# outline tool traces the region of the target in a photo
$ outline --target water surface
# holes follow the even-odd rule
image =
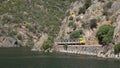
[[[51,54],[49,54],[37,52],[31,52],[29,48],[0,48],[0,68],[120,68],[120,60],[112,59],[105,59],[99,58],[92,56],[79,55],[73,54],[66,54],[62,53],[56,54],[57,53]]]

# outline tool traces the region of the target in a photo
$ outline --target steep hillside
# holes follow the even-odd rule
[[[34,45],[38,40],[39,42],[40,37],[45,34],[48,34],[50,40],[53,40],[55,36],[57,36],[59,29],[59,27],[61,24],[62,19],[66,16],[64,15],[66,11],[66,10],[73,1],[74,0],[1,0],[0,3],[0,36],[4,42],[4,39],[2,38],[10,37],[15,39],[16,40],[20,42],[16,43],[23,46],[30,46]],[[4,47],[4,45],[1,45],[0,46]],[[3,43],[5,43],[1,41],[1,44]]]
[[[78,1],[77,1],[70,5],[72,6],[67,10],[68,14],[64,19],[62,23],[63,23],[61,27],[61,29],[59,33],[59,37],[58,35],[57,39],[69,39],[71,38],[71,34],[77,31],[82,30],[83,34],[80,36],[87,38],[88,40],[92,39],[96,39],[96,32],[100,29],[98,28],[104,25],[110,25],[116,27],[119,23],[117,25],[117,19],[119,15],[119,13],[118,15],[120,9],[118,3],[119,5],[120,1],[119,0],[117,1],[112,0],[108,1],[104,0],[101,1],[97,0],[80,0]]]
[[[21,45],[22,46],[26,46],[33,47],[33,49],[40,49],[43,43],[43,47],[41,48],[46,49],[51,48],[52,44],[54,41],[52,40],[65,39],[79,39],[77,38],[82,37],[86,38],[87,42],[86,44],[93,44],[110,45],[115,45],[119,43],[120,37],[120,0],[5,0],[1,0],[0,3],[0,47],[9,47]]]
[[[78,0],[73,3],[72,3],[70,7],[67,11],[67,16],[63,19],[61,29],[60,27],[59,36],[58,34],[57,39],[77,39],[81,37],[85,38],[87,42],[85,43],[89,45],[92,45],[99,44],[103,45],[103,49],[101,50],[100,54],[104,54],[106,56],[113,54],[115,50],[118,54],[120,51],[120,33],[120,5],[120,0]]]

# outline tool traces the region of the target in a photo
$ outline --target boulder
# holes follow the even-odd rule
[[[111,7],[112,12],[114,13],[120,9],[120,0],[118,0],[114,2]]]
[[[9,37],[0,37],[0,47],[19,47],[17,40],[13,38]]]
[[[48,39],[48,35],[46,34],[42,34],[42,35],[39,40],[35,43],[32,49],[32,51],[41,51],[41,48],[45,40],[46,41]]]
[[[86,10],[85,14],[84,18],[85,17],[84,19],[86,20],[87,18],[88,20],[91,19],[96,18],[102,16],[103,8],[103,6],[104,4],[100,2],[98,2],[93,4]]]

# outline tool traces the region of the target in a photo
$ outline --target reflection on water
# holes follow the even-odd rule
[[[29,48],[0,48],[0,68],[120,68],[120,60],[110,59],[105,59],[99,58],[92,56],[79,55],[73,54],[62,54],[64,53],[58,54],[48,54],[37,52],[31,52]]]

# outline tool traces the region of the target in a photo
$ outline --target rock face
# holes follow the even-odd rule
[[[100,18],[101,20],[102,16],[103,8],[104,4],[100,2],[99,2],[96,0],[92,1],[92,5],[87,9],[86,8],[85,14],[83,13],[79,14],[80,10],[81,12],[80,8],[82,8],[84,6],[85,2],[86,1],[80,0],[78,1],[77,1],[71,4],[70,8],[68,9],[69,13],[69,16],[66,16],[63,21],[62,24],[61,28],[60,29],[59,35],[58,35],[57,39],[61,39],[59,38],[63,37],[63,39],[69,39],[70,37],[70,33],[76,30],[81,30],[82,29],[85,35],[84,37],[94,37],[95,36],[95,32],[97,32],[92,30],[90,28],[90,23],[91,19],[96,19]],[[73,27],[68,26],[72,21],[74,25],[73,26]],[[84,23],[86,27],[84,28],[83,29],[83,25]],[[70,17],[73,17],[73,20],[70,20]]]
[[[17,40],[13,38],[9,37],[1,37],[0,40],[0,47],[19,47]]]
[[[99,57],[105,57],[103,58],[108,57],[110,58],[111,56],[111,58],[114,57],[114,52],[113,45],[111,44],[108,45],[110,46],[105,46],[101,48],[97,55]]]
[[[89,19],[87,20],[95,18],[102,16],[103,9],[103,5],[105,5],[100,2],[99,2],[92,4],[86,11],[84,20],[85,19]]]
[[[60,30],[58,34],[57,39],[59,39],[67,32],[65,32],[67,27],[68,21],[67,23],[68,19],[66,17],[62,22],[62,24],[60,28]]]
[[[118,4],[120,4],[120,0],[118,0],[114,2],[111,7],[112,12],[114,13],[120,9],[120,5]]]
[[[116,12],[117,19],[116,20],[116,27],[114,31],[114,36],[113,37],[114,39],[113,40],[116,45],[119,41],[120,43],[120,10]]]
[[[105,25],[112,25],[116,27],[114,35],[114,37],[114,39],[116,34],[117,36],[117,34],[120,35],[120,34],[117,33],[119,33],[119,21],[117,20],[120,20],[118,15],[120,14],[119,8],[120,10],[120,5],[117,4],[120,4],[120,0],[114,0],[116,1],[112,0],[111,1],[103,0],[91,0],[92,2],[92,3],[85,11],[85,13],[80,13],[78,12],[82,10],[79,8],[83,8],[85,3],[85,1],[81,0],[77,0],[76,2],[72,3],[70,7],[67,12],[69,12],[69,15],[65,17],[62,23],[62,26],[61,26],[59,34],[61,35],[58,35],[58,36],[60,40],[62,36],[64,40],[64,38],[67,39],[65,38],[69,39],[70,37],[70,33],[74,32],[76,30],[83,30],[84,36],[85,37],[88,39],[93,37],[94,39],[96,34],[96,33],[100,26]],[[97,20],[95,28],[91,29],[91,25],[95,25],[90,21],[93,20]],[[112,16],[115,16],[113,17],[118,18],[116,21],[112,22]],[[67,26],[72,22],[73,22],[74,26],[74,27]],[[73,19],[71,21],[70,18],[72,15]],[[84,27],[85,25],[85,29]]]
[[[48,35],[46,34],[42,34],[41,39],[40,37],[39,41],[36,42],[36,45],[35,43],[32,49],[32,51],[41,51],[41,46],[43,45],[44,41],[46,41],[48,39]]]
[[[69,39],[70,33],[71,33],[77,30],[82,30],[84,34],[83,34],[86,39],[87,39],[87,43],[89,40],[90,42],[92,41],[88,39],[96,40],[97,41],[95,37],[96,34],[100,27],[104,25],[110,25],[115,27],[113,39],[113,41],[106,46],[103,46],[101,50],[97,53],[99,53],[98,56],[105,57],[113,57],[114,55],[114,44],[112,43],[118,44],[116,43],[120,42],[120,7],[119,3],[120,5],[120,0],[91,0],[92,2],[92,4],[86,9],[85,10],[81,9],[82,8],[84,8],[85,0],[77,0],[76,2],[72,3],[70,8],[69,9],[69,16],[66,16],[63,23],[62,24],[64,28],[63,28],[60,30],[64,32],[61,32],[61,37],[65,38],[66,36],[68,40]],[[72,23],[75,24],[75,29],[72,28],[74,27],[67,26],[70,22],[74,22]],[[98,21],[94,22],[98,24],[94,27],[96,28],[91,28],[91,25],[95,25],[94,24],[93,22],[96,20]],[[79,11],[81,12],[81,10],[85,11],[82,13],[79,13]],[[70,18],[72,15],[73,19],[71,20]],[[94,21],[90,21],[93,20],[94,20]],[[72,29],[67,29],[70,28]]]

